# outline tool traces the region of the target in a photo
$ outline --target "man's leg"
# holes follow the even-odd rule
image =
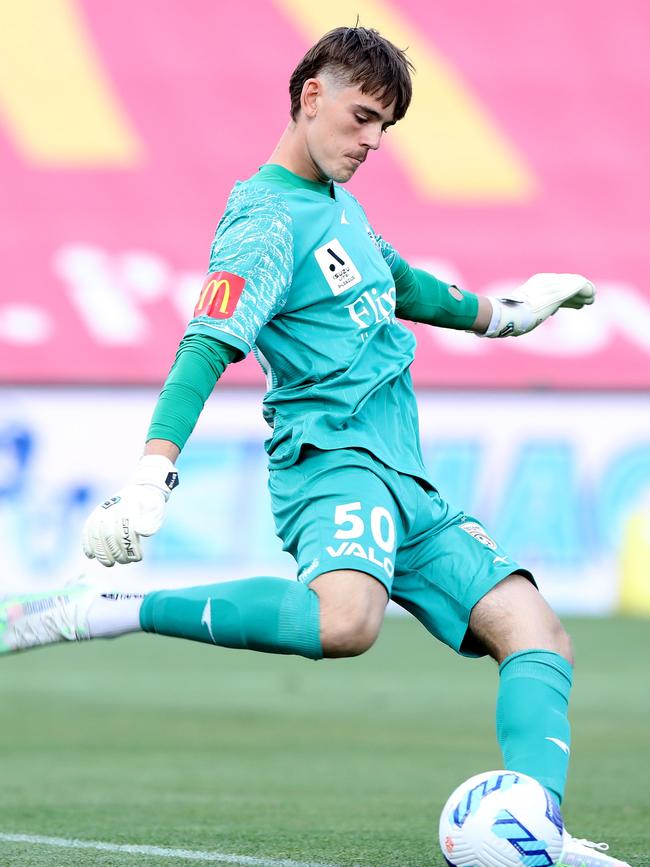
[[[474,517],[452,511],[435,491],[421,491],[416,544],[404,546],[397,559],[392,598],[416,616],[430,632],[459,653],[472,656],[491,654],[500,665],[500,687],[498,701],[498,736],[506,767],[519,770],[541,781],[561,801],[566,778],[569,746],[567,702],[571,681],[571,644],[559,621],[527,575]]]
[[[351,656],[362,653],[374,643],[380,628],[387,599],[386,590],[377,580],[361,572],[349,570],[338,570],[317,576],[308,587],[300,582],[274,578],[257,578],[179,590],[161,591],[147,595],[143,601],[139,619],[144,630],[229,647],[284,654],[295,654],[315,659],[324,657]]]
[[[142,599],[132,595],[79,593],[66,590],[22,605],[0,605],[0,652],[12,649],[12,634],[22,647],[70,638],[108,637],[137,629],[224,646],[316,658],[358,655],[371,646],[380,630],[394,568],[394,558],[402,533],[400,510],[381,468],[368,453],[351,450],[322,451],[306,448],[298,463],[270,474],[270,486],[277,533],[298,564],[300,581],[266,577],[150,593]],[[54,620],[62,627],[52,631]]]
[[[309,587],[301,583],[278,578],[262,578],[153,592],[142,597],[136,594],[110,593],[99,594],[87,587],[71,587],[55,593],[6,600],[0,604],[0,653],[61,641],[118,636],[138,629],[228,647],[304,656],[310,658],[350,656],[362,653],[373,644],[380,629],[388,595],[382,584],[370,575],[352,570],[337,570],[317,576]]]
[[[506,768],[524,773],[537,779],[561,801],[565,787],[570,749],[570,728],[567,715],[573,660],[570,640],[559,620],[538,591],[523,575],[513,574],[499,583],[475,605],[470,618],[470,632],[499,664],[500,682],[497,704],[497,734]]]
[[[497,702],[497,733],[506,768],[524,773],[538,780],[561,801],[565,786],[570,749],[570,730],[567,714],[569,693],[571,688],[573,655],[569,638],[556,616],[533,585],[521,574],[512,574],[499,583],[476,603],[470,617],[470,635],[479,641],[499,664],[500,684]],[[565,830],[562,852],[557,867],[631,867],[606,853],[608,845],[574,838]]]
[[[144,630],[232,647],[301,655],[313,658],[356,655],[367,649],[374,641],[379,630],[388,596],[385,586],[390,581],[395,535],[393,514],[397,509],[389,490],[374,470],[372,459],[353,450],[322,451],[306,447],[295,465],[270,472],[269,485],[277,533],[298,564],[299,582],[265,577],[176,591],[161,591],[145,598],[140,619]],[[383,517],[382,532],[387,533],[388,521],[393,529],[392,549],[370,559],[367,553],[377,546],[372,535],[373,514],[379,509]]]

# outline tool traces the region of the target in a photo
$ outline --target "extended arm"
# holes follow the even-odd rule
[[[144,455],[162,455],[174,462],[191,434],[207,399],[228,364],[236,360],[239,354],[235,348],[214,337],[202,334],[191,334],[184,337],[179,346],[175,361],[160,393],[148,432]]]
[[[395,281],[397,301],[396,306],[396,315],[402,319],[454,329],[469,330],[481,334],[486,331],[492,316],[492,306],[489,299],[460,289],[454,285],[447,284],[425,271],[417,268],[413,268],[396,254],[396,258],[391,268]]]
[[[159,529],[163,521],[165,506],[173,489],[179,483],[174,463],[196,424],[205,402],[228,363],[242,356],[237,349],[215,337],[198,333],[186,335],[181,342],[174,363],[162,389],[153,413],[143,457],[139,461],[135,473],[127,485],[95,509],[86,522],[83,541],[84,552],[89,557],[98,559],[105,566],[139,561],[142,556],[140,537],[152,535]]]
[[[493,337],[519,336],[532,330],[562,307],[577,309],[593,303],[595,296],[595,286],[581,275],[544,273],[535,275],[510,293],[495,297],[479,296],[443,282],[426,272],[409,265],[392,249],[389,262],[396,286],[396,315],[405,319],[448,328],[472,331],[480,336]]]
[[[243,358],[254,344],[260,329],[283,307],[291,281],[293,266],[293,243],[289,214],[282,202],[272,195],[261,196],[244,185],[236,188],[217,230],[211,253],[209,270],[193,315],[155,408],[144,452],[129,483],[92,512],[84,526],[83,545],[85,554],[106,566],[142,560],[141,537],[152,535],[161,527],[166,501],[179,479],[174,463],[195,426],[205,402],[228,363]]]

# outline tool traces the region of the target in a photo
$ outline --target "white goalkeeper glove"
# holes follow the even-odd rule
[[[141,561],[142,557],[140,537],[153,535],[162,525],[165,506],[172,490],[178,485],[178,474],[172,462],[162,455],[145,455],[140,460],[135,474],[131,481],[114,496],[95,508],[86,521],[83,532],[83,551],[88,558],[95,558],[105,566],[110,567],[116,563],[125,564]]]
[[[493,310],[492,318],[487,330],[483,336],[494,337],[519,336],[532,330],[562,307],[577,309],[593,303],[595,296],[595,286],[581,275],[542,273],[535,275],[511,292],[500,297],[489,297]]]

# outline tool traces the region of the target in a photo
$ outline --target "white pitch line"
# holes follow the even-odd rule
[[[35,835],[0,833],[0,841],[33,845],[41,845],[72,849],[85,849],[134,855],[154,856],[166,858],[173,858],[203,862],[216,862],[247,867],[336,867],[336,865],[301,862],[290,860],[277,860],[207,851],[188,850],[142,845],[122,845],[103,842],[61,838]]]

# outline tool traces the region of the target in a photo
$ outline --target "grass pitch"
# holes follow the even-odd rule
[[[363,867],[425,867],[443,864],[437,849],[437,819],[446,797],[466,776],[502,765],[494,737],[493,713],[497,678],[493,662],[458,659],[410,619],[389,619],[375,648],[358,659],[318,662],[217,649],[176,640],[140,635],[109,642],[59,646],[0,660],[0,832],[227,853],[258,858]],[[613,619],[569,621],[578,663],[572,703],[573,757],[564,813],[567,826],[577,836],[609,841],[613,854],[639,867],[650,864],[650,694],[648,672],[650,625],[642,621]],[[198,863],[187,859],[0,842],[0,865],[181,865]]]

